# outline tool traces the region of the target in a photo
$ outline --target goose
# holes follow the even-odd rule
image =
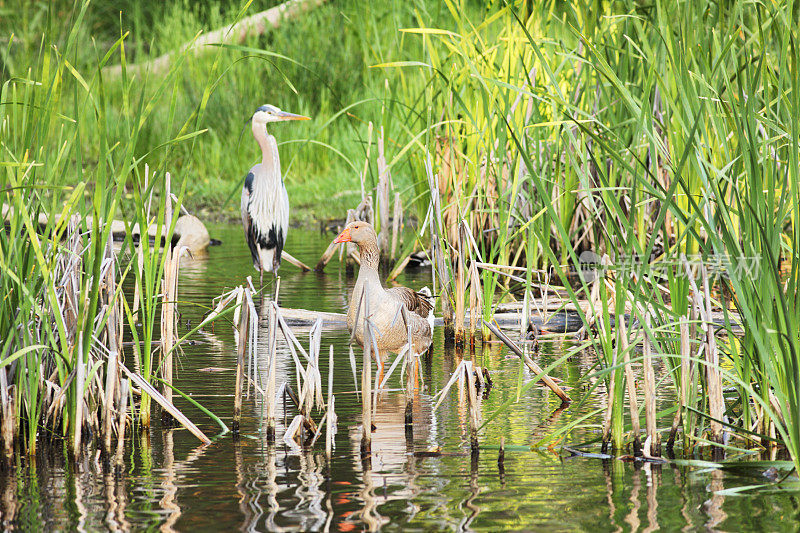
[[[376,233],[372,225],[363,221],[354,221],[347,225],[341,233],[335,238],[334,243],[352,242],[358,246],[360,257],[359,272],[348,307],[347,318],[348,327],[358,343],[363,346],[363,329],[365,310],[362,302],[367,299],[369,314],[368,318],[375,328],[376,343],[379,351],[377,359],[382,367],[389,352],[399,353],[408,341],[408,332],[400,311],[401,306],[405,306],[411,332],[412,348],[417,355],[425,352],[432,342],[432,328],[427,320],[433,305],[425,296],[406,287],[399,286],[386,289],[382,286],[378,271],[380,255]]]

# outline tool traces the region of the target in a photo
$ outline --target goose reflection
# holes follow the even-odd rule
[[[406,399],[402,393],[386,392],[377,395],[373,417],[374,430],[371,435],[371,453],[362,459],[361,450],[362,427],[355,426],[348,428],[354,469],[361,472],[362,487],[358,494],[363,503],[361,511],[355,514],[368,530],[375,530],[388,523],[388,519],[380,514],[379,506],[391,501],[412,501],[421,490],[417,482],[416,460],[413,454],[416,442],[426,447],[431,441],[430,433],[432,413],[429,399],[416,391],[413,404],[413,426],[407,428],[405,422]]]

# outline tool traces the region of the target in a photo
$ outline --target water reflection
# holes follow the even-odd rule
[[[177,491],[174,452],[174,429],[168,429],[163,432],[163,476],[161,484],[163,495],[159,501],[159,505],[166,515],[166,519],[160,528],[161,531],[168,532],[175,531],[174,526],[181,514],[181,509],[176,500]]]
[[[9,471],[5,473],[0,494],[0,516],[2,516],[2,523],[4,531],[10,529],[13,525],[17,517],[17,511],[19,503],[17,497],[18,486],[17,481],[17,475],[15,469],[9,468]]]

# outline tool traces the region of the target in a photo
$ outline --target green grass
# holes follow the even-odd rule
[[[122,103],[127,99],[147,98],[153,105],[136,141],[134,156],[159,171],[169,167],[178,183],[186,183],[184,203],[191,211],[198,211],[207,219],[236,219],[242,180],[249,168],[261,158],[246,123],[257,106],[268,103],[313,117],[310,122],[278,125],[269,129],[279,142],[283,169],[292,207],[292,223],[308,222],[314,219],[341,218],[360,200],[359,174],[363,166],[368,121],[386,127],[389,158],[402,149],[403,126],[394,116],[392,97],[397,80],[370,66],[410,46],[397,29],[413,22],[415,8],[427,12],[426,6],[390,1],[373,3],[328,3],[260,37],[251,37],[240,47],[217,48],[185,61],[168,90],[156,96],[153,84],[140,77],[130,83],[104,76],[110,138],[123,138],[134,111]],[[89,4],[78,40],[83,43],[70,59],[79,73],[95,63],[122,34],[129,63],[140,62],[173,50],[194,37],[199,30],[209,31],[272,6],[278,2],[243,3],[226,0],[205,3],[115,2],[100,0]],[[49,42],[60,47],[69,28],[72,3],[64,1],[48,4],[10,2],[7,17],[0,17],[0,33],[15,37],[0,53],[0,82],[23,75],[40,54],[39,32],[47,32]],[[99,158],[96,131],[90,128],[90,117],[76,117],[85,151],[85,171],[90,177]],[[203,134],[188,142],[161,148],[165,140],[185,133],[179,126],[187,122]],[[408,191],[415,177],[398,165],[393,177],[396,186]],[[61,113],[73,106],[68,94],[59,105]],[[375,161],[370,166],[368,185],[375,186]],[[411,49],[420,49],[417,41],[411,41]],[[260,51],[286,56],[282,59]]]

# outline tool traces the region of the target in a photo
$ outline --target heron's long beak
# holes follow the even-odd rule
[[[334,240],[333,242],[336,243],[348,242],[352,241],[350,230],[349,228],[345,228]]]
[[[278,120],[282,121],[297,120],[310,120],[310,117],[305,116],[291,113],[282,111],[278,115]]]

